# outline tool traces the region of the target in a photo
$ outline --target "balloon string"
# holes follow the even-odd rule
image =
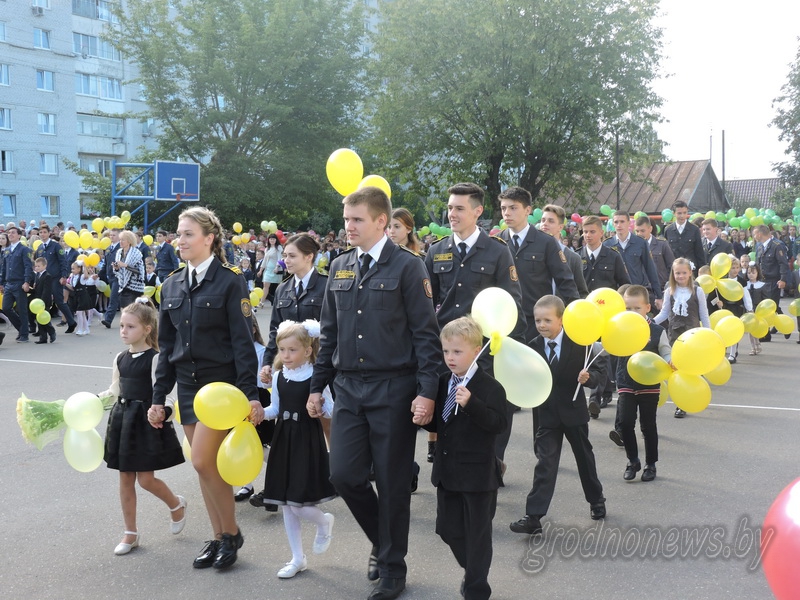
[[[465,378],[460,385],[466,386],[469,380],[467,376],[477,364],[478,360],[483,352],[489,347],[491,343],[491,338],[481,349],[480,351],[465,373]],[[457,414],[459,406],[457,402],[453,414]]]
[[[583,370],[585,370],[589,368],[605,350],[604,348],[594,356],[590,362],[589,360],[590,346],[586,346],[585,353],[585,358]],[[577,398],[578,393],[582,386],[582,385],[579,381],[572,399],[573,403]]]

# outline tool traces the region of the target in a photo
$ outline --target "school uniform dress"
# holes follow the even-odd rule
[[[158,353],[153,348],[140,353],[120,352],[114,360],[114,373],[110,391],[118,396],[117,402],[112,408],[107,425],[104,458],[108,468],[126,472],[144,472],[165,469],[184,462],[183,452],[171,421],[165,420],[161,429],[153,428],[148,421],[147,412],[151,405],[153,388],[152,383],[154,361]],[[171,415],[171,408],[167,407],[167,416]]]
[[[664,300],[661,311],[654,318],[655,323],[660,325],[666,321],[666,329],[670,344],[674,344],[678,337],[684,332],[701,326],[710,328],[710,324],[706,296],[702,289],[695,284],[692,289],[680,287],[676,287],[674,294],[668,287],[665,291]]]
[[[336,497],[336,491],[330,481],[329,456],[320,420],[309,416],[307,408],[313,364],[307,363],[301,367],[293,370],[284,368],[274,377],[272,403],[265,413],[265,419],[277,419],[270,452],[268,458],[264,491],[264,503],[279,505],[310,506],[329,501]],[[327,411],[328,415],[332,406],[328,395]]]

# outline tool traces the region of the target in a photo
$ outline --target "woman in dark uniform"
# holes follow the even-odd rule
[[[200,486],[214,533],[194,562],[194,568],[226,568],[234,563],[243,538],[236,522],[232,488],[221,477],[216,464],[217,452],[228,431],[211,429],[198,421],[193,408],[195,393],[207,383],[226,382],[240,389],[250,401],[249,420],[258,426],[264,415],[256,387],[258,364],[253,341],[252,312],[245,280],[238,269],[226,263],[222,247],[222,228],[215,214],[204,207],[193,207],[181,213],[177,230],[181,260],[186,261],[186,267],[175,273],[164,282],[161,293],[161,310],[159,316],[159,356],[153,395],[153,405],[147,414],[153,427],[160,427],[164,417],[163,401],[176,382],[181,421],[192,448],[192,462],[198,474]]]

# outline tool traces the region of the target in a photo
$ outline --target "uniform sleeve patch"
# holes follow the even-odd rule
[[[427,297],[432,299],[432,290],[430,280],[426,278],[426,279],[423,280],[423,285],[425,293]]]
[[[247,318],[252,317],[252,308],[249,299],[241,299],[241,306],[242,314]]]
[[[516,268],[514,265],[510,265],[512,266],[509,266],[509,273],[511,281],[516,282],[518,281],[518,277]]]
[[[559,256],[561,260],[562,263],[566,263],[567,261],[564,252],[560,250],[559,252]]]
[[[334,275],[334,280],[345,279],[355,279],[355,272],[350,270],[337,270]]]

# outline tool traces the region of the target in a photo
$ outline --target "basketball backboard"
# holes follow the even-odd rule
[[[196,202],[200,199],[199,194],[200,164],[168,161],[155,161],[155,200],[190,202]]]

